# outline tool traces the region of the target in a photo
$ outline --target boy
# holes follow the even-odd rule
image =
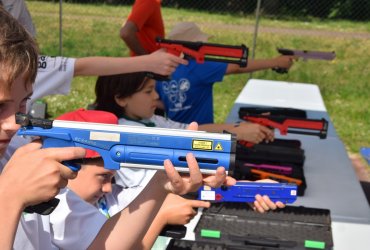
[[[51,199],[67,184],[67,180],[77,175],[60,163],[61,161],[79,158],[84,155],[85,150],[80,148],[66,148],[57,151],[52,149],[40,149],[40,143],[35,142],[17,150],[4,169],[0,177],[0,214],[1,218],[0,237],[0,246],[4,249],[11,249],[20,217],[21,223],[18,228],[22,229],[23,218],[21,214],[24,208]],[[32,93],[32,84],[36,75],[38,50],[34,41],[21,25],[0,6],[0,122],[0,155],[3,155],[12,137],[19,127],[15,122],[15,113],[19,111],[24,112],[27,100]]]

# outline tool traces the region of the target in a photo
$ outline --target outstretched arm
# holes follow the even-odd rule
[[[295,61],[295,56],[288,56],[280,55],[280,56],[270,59],[264,59],[248,60],[248,64],[247,67],[240,67],[239,65],[235,64],[228,64],[228,66],[226,70],[226,74],[230,74],[247,73],[263,70],[276,68],[280,68],[289,69],[293,64],[294,59]]]
[[[207,208],[211,205],[209,202],[197,200],[191,200],[183,198],[181,196],[173,194],[168,194],[158,213],[152,223],[143,240],[143,249],[151,249],[155,241],[160,233],[166,225],[184,225],[190,222],[194,217],[197,214],[196,209],[201,207],[203,208]]]
[[[259,143],[263,141],[263,140],[268,141],[273,141],[274,137],[274,131],[264,126],[255,123],[243,122],[239,124],[207,124],[199,125],[199,130],[210,132],[222,133],[224,131],[235,134],[238,140],[242,140],[254,143]]]
[[[90,57],[80,58],[76,59],[74,71],[74,76],[92,76],[111,75],[135,72],[147,71],[155,73],[162,75],[170,75],[176,68],[180,64],[187,64],[186,60],[168,53],[163,50],[159,50],[148,55],[141,56],[135,57]]]

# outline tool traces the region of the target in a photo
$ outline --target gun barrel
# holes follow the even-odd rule
[[[301,50],[296,50],[281,48],[277,48],[278,52],[283,55],[290,55],[300,57],[305,59],[324,60],[328,60],[330,61],[335,59],[336,55],[334,51],[330,52],[319,51]]]
[[[198,42],[182,41],[178,40],[172,40],[157,38],[156,40],[158,48],[165,48],[171,53],[177,55],[183,53],[190,57],[194,58],[198,63],[204,63],[205,60],[209,61],[213,61],[229,63],[234,63],[240,65],[240,67],[247,67],[248,52],[248,48],[243,44],[239,46],[208,43]],[[227,58],[237,58],[232,60]]]
[[[219,166],[224,166],[227,172],[232,172],[235,162],[236,140],[235,136],[230,134],[212,133],[197,131],[130,126],[95,123],[66,121],[53,120],[51,128],[38,127],[30,125],[22,127],[18,131],[18,135],[35,136],[41,137],[43,141],[43,147],[66,147],[73,146],[82,147],[96,151],[103,157],[105,168],[116,170],[122,167],[159,169],[164,170],[163,163],[166,159],[171,160],[175,167],[182,172],[188,172],[186,157],[186,153],[192,153],[198,161],[201,172],[208,174],[215,173]]]

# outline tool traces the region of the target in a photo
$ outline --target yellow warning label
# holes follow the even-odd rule
[[[199,150],[212,150],[213,146],[213,141],[205,140],[193,140],[192,147],[192,149]]]
[[[223,151],[223,148],[221,144],[222,143],[218,143],[215,148],[215,150],[222,151]]]

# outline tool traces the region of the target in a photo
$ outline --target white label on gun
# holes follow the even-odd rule
[[[120,140],[120,133],[115,133],[97,132],[90,132],[90,140],[94,140],[105,141],[119,142]]]
[[[215,191],[201,191],[201,200],[207,200],[214,201],[215,199]]]

